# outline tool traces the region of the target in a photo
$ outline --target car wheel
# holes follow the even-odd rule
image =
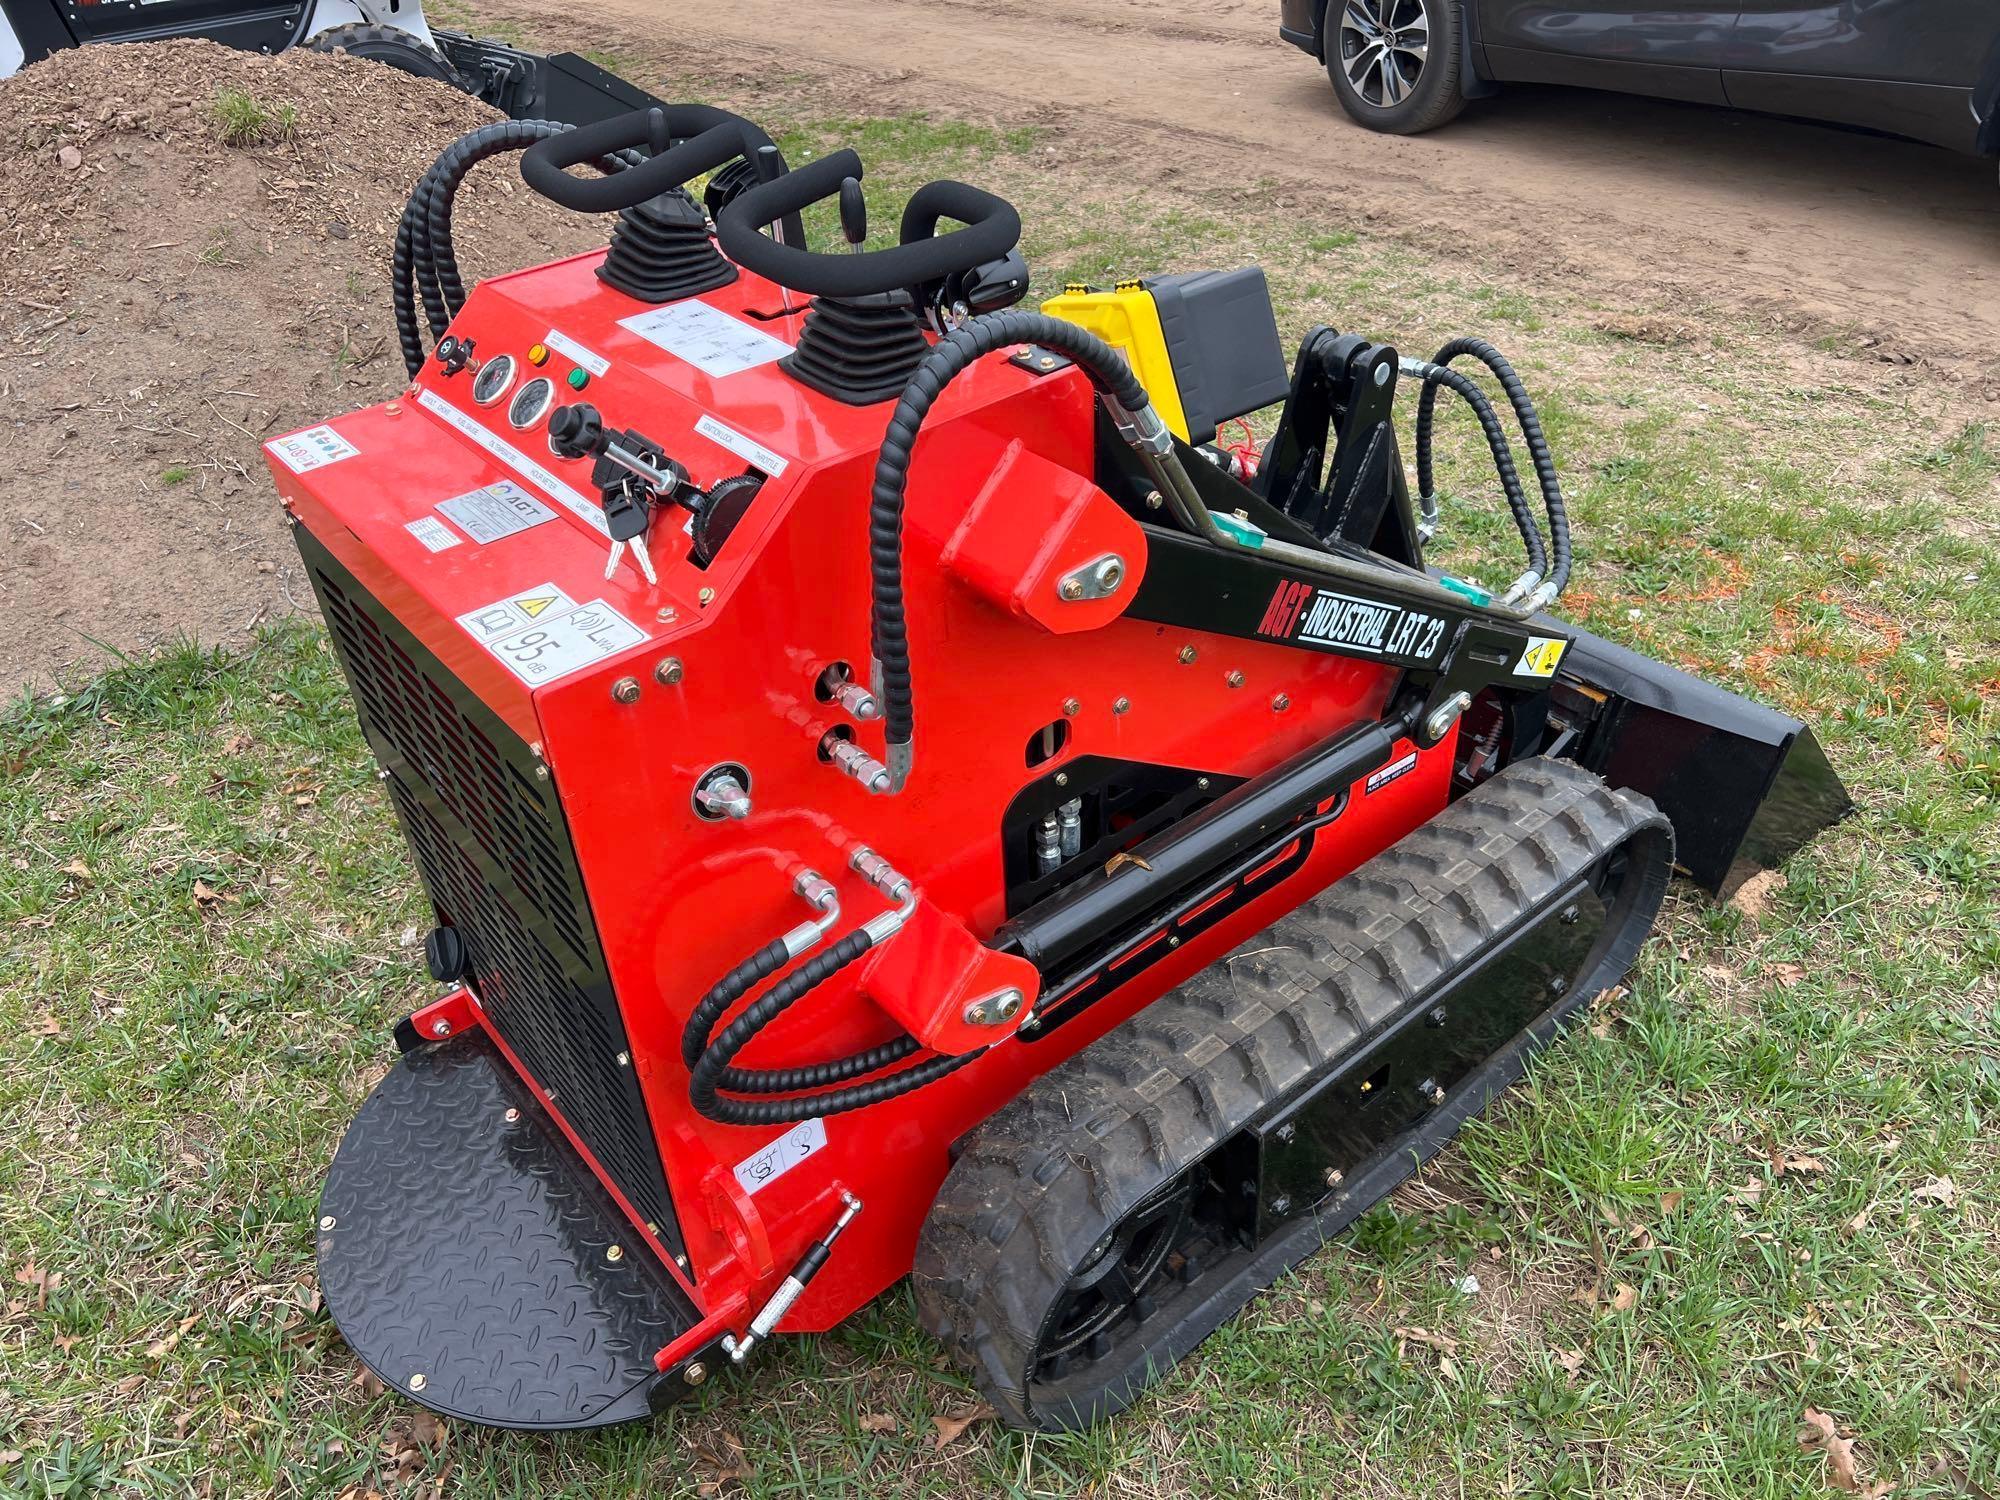
[[[1370,129],[1386,133],[1413,134],[1434,128],[1453,118],[1465,103],[1459,80],[1461,22],[1457,0],[1330,0],[1325,22],[1324,48],[1329,75],[1341,105],[1354,120]]]

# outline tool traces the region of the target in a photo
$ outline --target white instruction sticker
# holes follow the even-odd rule
[[[419,405],[477,444],[601,534],[608,536],[608,526],[600,507],[550,473],[546,468],[432,391],[425,389],[418,396]]]
[[[1366,779],[1365,794],[1371,794],[1413,770],[1418,762],[1418,755],[1414,750],[1372,774]]]
[[[405,529],[430,552],[435,554],[459,545],[462,540],[454,532],[435,517],[425,516],[407,523]]]
[[[601,599],[577,606],[554,585],[545,585],[458,618],[461,624],[516,676],[531,686],[541,685],[645,641],[650,637]],[[517,624],[523,617],[530,622],[523,627]]]
[[[358,455],[359,450],[329,426],[321,425],[273,440],[266,444],[267,449],[295,473],[303,473]]]
[[[552,582],[520,593],[458,617],[458,622],[480,642],[489,643],[526,628],[546,618],[564,614],[576,608],[575,601]]]
[[[758,442],[733,430],[711,416],[704,415],[695,424],[694,431],[745,460],[769,477],[781,477],[790,462]]]
[[[595,377],[602,377],[608,373],[611,367],[609,362],[591,350],[552,327],[545,335],[542,341],[547,347],[561,353]]]
[[[734,1167],[735,1176],[745,1192],[752,1195],[826,1146],[827,1136],[822,1118],[812,1118],[802,1122]]]
[[[620,326],[715,378],[723,377],[775,361],[792,352],[793,346],[695,298],[620,320]]]
[[[438,503],[436,509],[455,522],[478,543],[490,543],[556,518],[554,512],[512,481],[500,482]]]

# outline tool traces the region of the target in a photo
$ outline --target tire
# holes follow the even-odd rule
[[[406,73],[464,89],[464,82],[444,56],[408,33],[387,27],[358,22],[321,31],[302,44],[309,49],[325,53],[344,52],[351,56],[379,61]]]
[[[1323,46],[1328,74],[1341,106],[1354,121],[1376,132],[1408,135],[1431,130],[1453,119],[1466,103],[1460,80],[1462,18],[1458,0],[1329,0],[1324,26]]]
[[[1670,876],[1672,829],[1650,802],[1566,763],[1537,758],[1508,767],[1414,832],[1031,1085],[968,1135],[921,1231],[911,1281],[922,1321],[1008,1425],[1042,1431],[1079,1430],[1121,1410],[1261,1290],[1389,1191],[1506,1085],[1574,1010],[1625,972],[1654,920]],[[1600,867],[1612,888],[1607,924],[1556,1006],[1459,1084],[1428,1127],[1387,1146],[1292,1227],[1250,1247],[1215,1229],[1208,1202],[1229,1196],[1203,1173],[1240,1130],[1349,1064],[1371,1041],[1433,1005],[1439,985],[1474,966],[1507,933]]]

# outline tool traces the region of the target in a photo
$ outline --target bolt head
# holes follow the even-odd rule
[[[409,1382],[410,1390],[415,1391],[420,1391],[424,1389],[427,1383],[427,1379],[424,1373],[419,1372],[412,1375]]]
[[[622,705],[629,705],[637,701],[641,694],[641,688],[637,679],[629,676],[618,679],[612,686],[611,693],[615,701]]]
[[[1277,1140],[1281,1143],[1288,1144],[1296,1139],[1297,1132],[1295,1124],[1288,1122],[1279,1126],[1274,1133]]]
[[[1069,776],[1067,772],[1057,772],[1053,779],[1055,784],[1059,787],[1066,787],[1069,783]]]
[[[1093,568],[1094,579],[1100,589],[1107,592],[1115,590],[1122,580],[1124,565],[1122,559],[1116,556],[1110,556],[1099,561]]]
[[[654,674],[657,682],[670,687],[682,681],[684,674],[684,664],[678,657],[668,657],[661,660],[656,666]]]
[[[1065,699],[1062,705],[1062,710],[1065,716],[1073,717],[1080,713],[1081,707],[1080,700],[1073,697]]]
[[[1324,1174],[1324,1181],[1328,1187],[1338,1187],[1344,1180],[1344,1174],[1339,1168],[1327,1168]]]
[[[683,1377],[687,1385],[693,1387],[702,1385],[708,1377],[707,1367],[699,1360],[688,1365],[683,1373]]]
[[[1113,713],[1121,715],[1127,713],[1131,706],[1129,698],[1122,696],[1113,701]]]
[[[625,1254],[621,1245],[613,1244],[606,1249],[605,1254],[606,1260],[613,1263],[621,1262]]]
[[[1197,660],[1198,654],[1197,649],[1191,645],[1185,645],[1180,648],[1178,655],[1179,661],[1184,664],[1192,664]]]
[[[1080,579],[1070,577],[1063,580],[1060,586],[1060,592],[1062,597],[1069,600],[1081,599],[1084,591],[1084,585]]]
[[[1274,1214],[1283,1214],[1289,1211],[1291,1204],[1290,1198],[1286,1195],[1281,1194],[1271,1199],[1270,1208]]]
[[[433,1037],[441,1038],[451,1035],[451,1025],[447,1019],[440,1017],[431,1023],[430,1032]]]
[[[510,1107],[505,1111],[503,1119],[510,1124],[517,1123],[521,1117],[520,1109],[514,1107]]]
[[[622,1051],[617,1054],[617,1062],[622,1067],[629,1067],[631,1064],[631,1058],[628,1051]]]
[[[1273,711],[1278,712],[1283,712],[1289,709],[1291,702],[1289,695],[1281,692],[1274,697],[1271,704]]]
[[[338,1225],[335,1216],[325,1215],[319,1220],[319,1228],[323,1231],[331,1231]]]
[[[1245,680],[1245,675],[1242,671],[1233,669],[1226,674],[1225,680],[1228,686],[1233,689],[1243,687]]]
[[[698,604],[704,607],[713,602],[715,591],[712,587],[702,587],[698,593]]]
[[[1148,491],[1145,501],[1148,508],[1157,510],[1164,506],[1164,498],[1161,492],[1157,490]]]

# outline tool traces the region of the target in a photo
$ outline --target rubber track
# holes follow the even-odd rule
[[[1255,1285],[1173,1348],[1174,1319],[1153,1317],[1133,1358],[1130,1324],[1095,1391],[1078,1391],[1074,1373],[1051,1410],[1039,1410],[1023,1389],[1030,1351],[1055,1297],[1098,1239],[1146,1196],[1380,1031],[1448,974],[1627,839],[1648,828],[1670,842],[1672,832],[1646,798],[1615,790],[1570,763],[1537,758],[1508,767],[1392,848],[1303,904],[1082,1052],[1051,1070],[969,1134],[924,1226],[912,1278],[922,1319],[1010,1424],[1054,1430],[1088,1424],[1127,1405],[1155,1375],[1254,1295]],[[1601,988],[1624,973],[1650,924],[1666,882],[1670,845],[1636,922],[1584,982]]]

